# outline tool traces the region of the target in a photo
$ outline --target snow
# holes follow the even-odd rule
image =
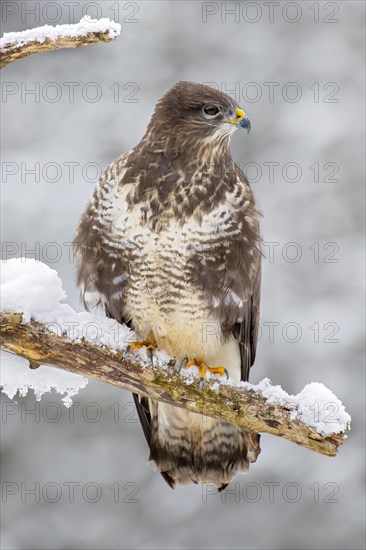
[[[296,395],[291,395],[284,391],[280,385],[273,386],[267,377],[256,385],[252,385],[243,381],[240,386],[250,389],[264,396],[268,402],[275,405],[286,406],[291,410],[291,418],[300,421],[313,428],[322,436],[326,436],[336,433],[342,433],[350,428],[351,417],[346,411],[344,406],[331,390],[321,383],[317,382],[312,382],[308,384]]]
[[[78,312],[63,302],[67,296],[57,272],[35,259],[15,258],[2,263],[0,293],[2,311],[23,312],[23,322],[29,322],[32,318],[44,324],[52,331],[60,335],[65,333],[70,340],[79,340],[83,338],[97,346],[107,346],[113,350],[120,350],[126,347],[128,342],[134,340],[134,334],[127,327],[96,313]],[[292,418],[303,422],[324,436],[345,431],[349,428],[351,418],[340,401],[333,392],[319,382],[312,382],[296,395],[289,395],[279,386],[273,386],[267,377],[255,386],[244,381],[239,384],[225,377],[214,377],[210,374],[206,378],[240,388],[250,389],[265,397],[269,403],[286,406],[290,409]],[[13,397],[17,391],[23,396],[31,387],[35,392],[37,399],[45,392],[54,388],[61,394],[67,394],[63,400],[66,405],[70,405],[72,396],[87,384],[85,378],[50,367],[43,367],[33,370],[29,369],[27,361],[6,353],[3,358],[1,371],[3,390],[9,397]],[[197,382],[197,368],[191,367],[180,370],[186,384],[191,384]],[[154,359],[154,365],[163,369],[171,359],[163,350],[157,350]],[[146,349],[141,349],[136,354],[142,362],[148,363]],[[218,391],[220,386],[215,382],[212,388]]]
[[[250,390],[266,398],[267,402],[274,405],[283,406],[289,409],[291,419],[297,420],[314,429],[323,436],[328,436],[335,433],[342,433],[350,428],[351,417],[346,411],[344,406],[334,393],[323,384],[319,382],[312,382],[308,384],[296,395],[289,395],[280,385],[273,385],[267,377],[255,385],[245,382],[237,383],[231,379],[226,380],[226,376],[211,375],[208,371],[207,376],[207,380],[214,381],[209,388],[215,391],[220,391],[220,386],[228,385],[234,388]],[[191,385],[197,383],[198,373],[196,366],[181,369],[181,375],[184,380],[186,385]]]
[[[26,396],[29,389],[33,390],[38,401],[41,399],[42,395],[54,389],[58,393],[65,396],[61,399],[66,407],[72,406],[72,397],[76,395],[80,389],[85,388],[88,382],[87,378],[82,376],[59,369],[48,366],[42,366],[36,369],[29,369],[29,363],[26,359],[1,350],[0,355],[0,382],[2,387],[2,391],[12,400],[18,391],[20,396]]]
[[[19,32],[14,32],[4,33],[3,39],[0,39],[0,49],[11,46],[15,48],[34,41],[42,43],[47,39],[54,41],[59,38],[67,36],[76,37],[80,37],[85,36],[90,33],[99,33],[108,31],[111,38],[116,38],[121,33],[121,25],[107,18],[103,18],[98,20],[93,19],[88,16],[84,16],[78,24],[68,24],[52,26],[47,25]]]
[[[66,298],[66,294],[62,287],[62,283],[56,271],[51,269],[44,264],[31,259],[23,259],[19,258],[10,260],[2,263],[0,292],[1,300],[1,310],[6,311],[23,312],[23,321],[28,322],[32,316],[42,322],[48,322],[52,317],[54,311],[59,307],[59,303]]]
[[[321,383],[317,382],[313,382],[306,385],[301,392],[294,397],[295,402],[297,402],[299,407],[297,415],[294,410],[293,417],[315,428],[317,432],[323,435],[329,435],[333,433],[341,433],[350,428],[351,417],[346,411],[341,401],[337,398],[333,392]]]
[[[123,349],[129,341],[133,340],[133,333],[128,328],[105,316],[85,311],[77,312],[69,305],[61,302],[66,298],[66,293],[62,287],[62,282],[56,271],[36,260],[29,258],[14,258],[2,263],[0,292],[1,304],[1,311],[23,312],[23,321],[28,322],[32,318],[46,325],[49,330],[59,335],[66,333],[69,339],[79,341],[83,338],[91,343],[101,346],[107,346],[113,350]]]
[[[0,293],[1,311],[7,312],[23,312],[23,322],[29,322],[31,318],[46,325],[49,330],[59,335],[64,334],[71,340],[81,341],[81,337],[97,346],[107,346],[114,351],[124,349],[128,342],[134,339],[133,333],[126,327],[104,316],[88,312],[77,312],[69,305],[62,303],[66,297],[66,293],[62,287],[62,283],[56,271],[38,261],[28,258],[15,258],[1,263],[1,278]],[[63,400],[66,405],[70,404],[72,396],[86,385],[86,378],[51,367],[42,367],[33,370],[28,368],[28,361],[7,353],[2,357],[1,374],[1,383],[4,391],[9,397],[19,391],[21,395],[25,395],[27,388],[34,389],[37,398],[47,391],[53,388],[61,394],[67,393]]]

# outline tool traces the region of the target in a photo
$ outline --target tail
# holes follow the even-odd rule
[[[260,435],[226,422],[188,411],[182,408],[145,398],[134,396],[138,413],[150,451],[149,461],[161,474],[165,480],[173,489],[175,485],[184,485],[190,483],[207,483],[216,485],[219,490],[223,490],[237,473],[248,473],[250,463],[255,462],[260,452]],[[209,359],[212,364],[224,365],[228,368],[229,374],[234,380],[242,380],[242,356],[237,342],[233,339],[220,346],[220,353],[215,349],[215,356]]]
[[[173,488],[177,485],[185,485],[191,482],[213,484],[221,491],[228,485],[237,473],[247,473],[249,469],[249,464],[255,462],[260,452],[259,434],[253,433],[231,424],[210,418],[159,402],[150,400],[148,404],[149,408],[149,432],[147,437],[150,448],[150,461],[161,474],[167,483]]]

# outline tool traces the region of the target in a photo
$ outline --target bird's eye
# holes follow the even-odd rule
[[[205,105],[203,109],[204,113],[209,116],[213,116],[217,115],[220,111],[220,110],[216,105],[212,105],[208,104],[210,105]]]

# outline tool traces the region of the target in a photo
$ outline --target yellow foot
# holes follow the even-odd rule
[[[146,347],[147,349],[147,355],[148,355],[150,359],[152,364],[153,364],[153,358],[155,351],[157,348],[155,343],[152,339],[148,338],[142,341],[132,342],[131,341],[128,345],[126,349],[125,354],[128,355],[134,351],[143,348],[141,347]]]
[[[201,391],[207,375],[207,371],[213,374],[226,375],[227,378],[229,378],[228,372],[226,368],[222,366],[213,367],[209,367],[205,361],[201,359],[194,359],[190,360],[186,357],[180,364],[179,368],[179,372],[184,367],[188,368],[189,367],[194,366],[198,367],[200,376],[199,389]]]

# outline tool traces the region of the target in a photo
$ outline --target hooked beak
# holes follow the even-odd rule
[[[244,116],[240,121],[238,125],[244,129],[246,129],[248,134],[249,134],[251,127],[250,119],[246,116]]]
[[[239,126],[247,130],[248,134],[251,128],[251,124],[249,118],[248,118],[243,110],[239,108],[237,108],[235,114],[235,118],[231,120],[228,119],[223,121],[232,124],[238,127]]]

